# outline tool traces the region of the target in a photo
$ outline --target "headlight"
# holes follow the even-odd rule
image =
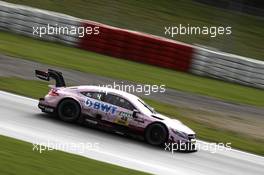
[[[175,129],[171,129],[173,132],[174,133],[180,137],[184,138],[188,138],[188,135],[186,133],[179,131],[178,131]]]

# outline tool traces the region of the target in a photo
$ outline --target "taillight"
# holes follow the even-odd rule
[[[59,93],[57,93],[57,89],[51,89],[48,94],[48,95],[53,96],[59,96]]]

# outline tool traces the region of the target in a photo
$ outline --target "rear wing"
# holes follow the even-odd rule
[[[50,79],[54,79],[56,83],[56,85],[54,86],[59,87],[65,87],[66,85],[63,77],[61,72],[56,71],[51,69],[48,69],[48,71],[35,70],[35,76],[39,78],[40,79],[47,81],[50,81]]]

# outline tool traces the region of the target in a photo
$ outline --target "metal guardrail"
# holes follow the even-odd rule
[[[219,52],[212,51],[207,49],[196,48],[191,67],[190,72],[196,74],[203,76],[211,77],[228,81],[235,82],[241,84],[255,87],[260,88],[264,88],[264,62],[243,57],[231,54]]]
[[[38,27],[50,25],[55,27],[55,25],[68,27],[73,26],[80,26],[80,19],[76,18],[70,16],[57,13],[44,10],[41,10],[25,6],[8,3],[0,1],[0,30],[10,31],[15,33],[20,34],[45,40],[54,41],[75,46],[77,44],[78,40],[77,36],[64,34],[62,35],[44,35],[41,37],[33,35],[33,26],[38,26]]]

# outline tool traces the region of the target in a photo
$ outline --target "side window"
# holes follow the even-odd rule
[[[107,94],[104,99],[105,102],[121,107],[132,111],[134,108],[134,107],[130,102],[125,99],[115,95],[109,94]]]
[[[133,106],[130,102],[125,99],[120,97],[119,101],[119,105],[118,106],[122,107],[129,110],[133,111],[134,107]]]
[[[95,100],[100,100],[101,101],[103,97],[103,94],[100,92],[82,92],[82,94],[90,98],[97,99]]]
[[[104,99],[104,101],[111,104],[119,106],[117,105],[118,99],[120,97],[111,94],[107,94]]]

